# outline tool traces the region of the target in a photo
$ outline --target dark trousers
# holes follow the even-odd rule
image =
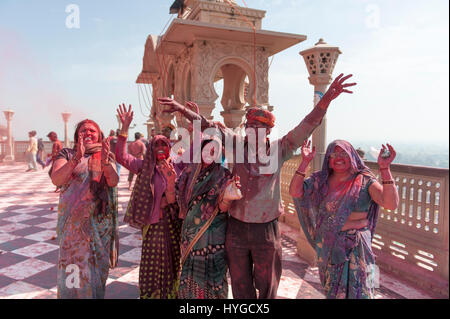
[[[36,155],[36,159],[37,163],[38,163],[43,167],[45,167],[45,163],[43,162],[41,158],[42,156],[42,151],[38,151]]]
[[[276,298],[279,282],[281,277],[282,267],[281,263],[282,251],[280,234],[277,219],[271,222],[258,224],[256,223],[245,223],[231,217],[229,217],[226,236],[226,243],[225,245],[230,273],[233,296],[236,299],[257,299],[256,288],[259,292],[258,299],[272,299]]]

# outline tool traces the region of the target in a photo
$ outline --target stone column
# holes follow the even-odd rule
[[[221,103],[224,110],[220,113],[224,119],[224,122],[227,127],[234,129],[240,125],[246,112],[243,110],[245,103],[245,82],[244,82],[246,75],[245,71],[239,66],[231,64],[228,64],[221,67],[224,85]]]
[[[168,126],[171,122],[175,115],[169,113],[163,112],[164,106],[160,105],[156,98],[167,96],[164,91],[164,86],[162,80],[158,74],[150,75],[151,79],[152,91],[152,107],[151,112],[155,114],[155,116],[150,115],[150,120],[153,120],[155,130],[157,134],[161,134],[164,127]]]
[[[12,118],[15,112],[9,109],[5,111],[4,110],[4,114],[7,122],[7,144],[6,155],[4,159],[4,162],[13,162],[14,160],[14,151],[12,135],[11,124]]]
[[[312,144],[316,149],[316,155],[313,160],[312,164],[312,168],[313,172],[320,170],[322,166],[326,151],[327,118],[326,114],[323,119],[321,124],[315,129],[312,135]],[[325,79],[317,77],[313,78],[310,77],[310,82],[314,87],[314,105],[315,107],[326,91],[331,79]]]
[[[309,83],[314,86],[314,106],[318,103],[326,91],[328,86],[332,80],[332,74],[339,55],[341,52],[338,47],[329,45],[321,38],[313,47],[299,53],[303,56],[303,57],[309,73]],[[312,144],[316,149],[316,155],[313,161],[312,171],[320,170],[324,159],[326,147],[326,118],[325,116],[321,124],[314,132],[312,136]]]
[[[64,112],[63,111],[62,116],[64,123],[64,133],[65,131],[64,140],[64,147],[66,147],[66,148],[70,147],[70,142],[68,134],[68,122],[71,115],[72,114],[68,112]]]
[[[227,127],[234,129],[238,127],[242,124],[246,111],[244,110],[236,110],[232,109],[232,110],[223,111],[220,113],[224,119],[224,122]]]

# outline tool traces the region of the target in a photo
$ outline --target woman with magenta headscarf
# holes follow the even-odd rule
[[[378,182],[375,176],[363,162],[356,151],[348,141],[336,140],[329,144],[321,170],[312,174],[309,178],[305,179],[305,172],[308,165],[315,156],[315,148],[310,149],[310,142],[305,142],[302,147],[302,161],[291,182],[290,189],[302,228],[309,242],[316,251],[319,270],[320,280],[327,298],[365,299],[374,297],[374,286],[373,282],[375,267],[375,257],[372,251],[371,244],[377,221],[379,204],[386,209],[395,210],[398,205],[398,192],[389,168],[396,155],[395,151],[391,145],[387,144],[387,148],[383,145],[378,160],[381,182]]]
[[[127,209],[124,220],[129,226],[142,230],[142,250],[139,273],[139,287],[141,299],[176,299],[178,284],[178,274],[180,267],[180,238],[182,221],[179,217],[179,208],[176,201],[175,182],[182,169],[182,163],[175,164],[170,157],[171,142],[167,137],[160,135],[154,136],[149,143],[144,159],[137,158],[127,153],[126,144],[129,127],[133,119],[133,112],[130,104],[128,111],[123,103],[117,111],[122,124],[121,132],[118,137],[116,152],[117,161],[131,172],[138,175]]]

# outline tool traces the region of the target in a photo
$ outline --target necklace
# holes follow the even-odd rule
[[[350,188],[353,183],[354,178],[350,178],[344,182],[340,182],[335,189],[333,193],[330,193],[330,186],[325,197],[326,198],[330,195],[332,195],[330,199],[325,203],[325,207],[327,211],[327,212],[331,213],[332,212],[336,212],[337,208],[339,207],[339,203],[348,192]]]

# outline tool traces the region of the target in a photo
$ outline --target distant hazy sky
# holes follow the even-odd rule
[[[313,101],[313,88],[308,82],[307,71],[299,52],[314,45],[320,37],[330,44],[339,46],[343,53],[339,58],[334,74],[353,73],[358,86],[354,88],[354,94],[342,96],[331,105],[328,114],[328,140],[336,139],[411,142],[448,143],[449,123],[449,48],[449,0],[416,1],[398,0],[320,0],[246,0],[247,6],[267,11],[262,29],[307,35],[307,40],[276,55],[270,69],[270,104],[274,106],[278,131],[283,134],[296,125],[311,109]],[[65,110],[72,112],[70,135],[76,122],[87,117],[97,120],[105,132],[117,127],[115,108],[121,101],[135,105],[137,130],[145,133],[145,117],[139,109],[136,79],[141,70],[145,42],[148,34],[159,34],[169,18],[168,10],[173,0],[26,0],[0,0],[0,111],[10,108],[15,111],[13,133],[16,139],[26,139],[26,132],[34,128],[42,138],[52,129],[63,135],[63,125],[60,113]],[[72,3],[80,7],[80,29],[66,29],[66,6]],[[214,115],[219,119],[222,108],[218,99]],[[6,123],[1,113],[0,125]]]

